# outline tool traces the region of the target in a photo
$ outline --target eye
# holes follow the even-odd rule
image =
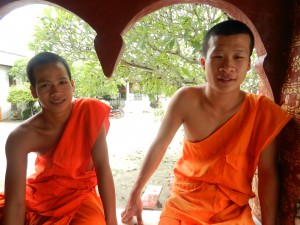
[[[46,88],[50,86],[49,84],[44,84],[40,85],[40,88]]]
[[[67,84],[69,82],[65,81],[61,81],[60,84]]]
[[[234,57],[236,59],[243,59],[247,57],[247,54],[246,54],[242,52],[235,54]]]
[[[224,57],[221,55],[212,55],[212,58],[215,58],[220,59]]]
[[[243,59],[245,57],[243,56],[237,56],[234,58],[239,59]]]

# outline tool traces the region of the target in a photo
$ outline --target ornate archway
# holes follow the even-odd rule
[[[300,145],[299,141],[300,127],[300,113],[299,109],[300,95],[300,90],[299,86],[300,78],[299,60],[300,54],[300,3],[296,0],[287,1],[283,0],[267,0],[263,1],[257,0],[250,1],[244,0],[192,0],[187,1],[171,0],[162,1],[158,0],[125,0],[121,1],[117,0],[106,1],[102,0],[87,0],[83,2],[77,3],[66,0],[51,0],[47,1],[31,0],[4,0],[0,2],[0,18],[12,10],[18,7],[34,3],[51,4],[62,7],[72,12],[90,24],[98,34],[95,40],[95,47],[103,69],[106,76],[111,76],[117,64],[122,53],[123,47],[122,35],[138,20],[147,14],[167,5],[182,3],[200,3],[207,4],[219,8],[227,13],[234,18],[243,21],[248,24],[255,33],[256,43],[256,48],[259,58],[257,65],[258,72],[263,80],[265,88],[265,94],[272,98],[293,115],[295,119],[287,128],[282,139],[282,143],[280,151],[282,160],[282,180],[284,181],[282,186],[281,215],[281,224],[294,224],[296,215],[296,208],[300,198],[300,178]]]

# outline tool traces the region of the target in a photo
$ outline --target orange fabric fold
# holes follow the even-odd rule
[[[82,202],[74,215],[75,216],[52,217],[46,216],[42,216],[34,212],[26,212],[26,221],[25,225],[53,225],[51,224],[60,225],[66,225],[70,224],[75,225],[106,225],[103,209],[102,203],[100,199],[95,192],[90,192]]]
[[[291,118],[291,116],[268,98],[251,94],[246,94],[245,98],[238,112],[209,137],[199,142],[194,143],[184,140],[182,157],[176,163],[174,169],[175,179],[172,194],[166,203],[162,214],[162,218],[168,217],[194,224],[204,225],[209,224],[240,224],[254,224],[252,218],[251,209],[248,203],[249,199],[256,196],[252,191],[252,180],[258,164],[260,154],[267,145],[272,141]]]
[[[161,217],[161,218],[158,225],[193,225],[193,224],[185,222],[186,221],[181,221],[173,218],[167,217]]]
[[[95,188],[97,184],[97,180],[94,167],[88,168],[92,163],[91,152],[101,127],[103,123],[107,134],[109,127],[109,121],[108,119],[110,107],[96,99],[83,98],[74,100],[73,109],[60,141],[54,149],[43,155],[37,156],[35,164],[36,173],[27,178],[26,187],[26,217],[29,224],[37,218],[53,222],[37,223],[40,224],[69,224],[69,221],[75,216],[79,209],[83,210],[88,208],[82,206],[83,202],[92,196],[99,202],[95,207],[102,209],[99,211],[103,212],[103,207],[99,196],[96,195]],[[61,222],[54,223],[55,219]]]

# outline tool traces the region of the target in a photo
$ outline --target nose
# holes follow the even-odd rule
[[[228,59],[229,58],[224,58],[223,62],[219,68],[219,71],[222,72],[229,73],[234,71],[235,70],[233,65],[232,60]]]
[[[51,89],[51,93],[52,95],[57,93],[60,92],[60,88],[59,85],[52,85]]]

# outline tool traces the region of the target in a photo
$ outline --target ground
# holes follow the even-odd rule
[[[160,119],[155,118],[151,113],[142,113],[130,113],[119,119],[110,119],[111,124],[107,139],[109,151],[110,162],[115,184],[116,194],[117,208],[124,208],[131,189],[139,171],[140,166],[148,148],[155,136],[160,124]],[[182,130],[180,129],[173,140],[168,149],[165,156],[157,170],[150,180],[148,184],[159,185],[163,187],[159,200],[162,206],[169,195],[169,189],[170,179],[172,179],[172,170],[175,162],[181,153],[182,139]],[[4,151],[6,138],[10,131],[16,127],[21,122],[0,122],[0,191],[3,190],[6,163]],[[29,155],[28,170],[28,176],[34,172],[34,163],[35,157],[34,153]],[[161,210],[161,206],[156,209]]]
[[[131,188],[138,174],[141,163],[152,141],[155,137],[160,124],[160,120],[156,119],[150,113],[144,113],[140,114],[133,114],[127,115],[121,119],[111,120],[111,128],[108,137],[108,142],[110,154],[110,161],[115,183],[116,193],[117,207],[121,208],[125,207],[127,198],[129,196]],[[159,167],[147,184],[159,185],[163,187],[159,200],[159,202],[163,205],[167,198],[170,192],[169,185],[172,178],[173,168],[174,164],[180,155],[182,143],[182,131],[179,130],[169,147]]]

